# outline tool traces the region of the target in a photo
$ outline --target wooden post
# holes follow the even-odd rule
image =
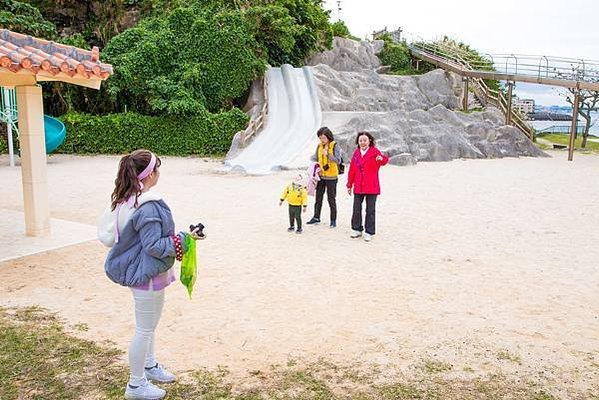
[[[464,94],[463,97],[463,110],[466,111],[468,110],[469,94],[469,81],[468,77],[463,77],[464,86],[463,87]]]
[[[506,117],[506,125],[511,125],[512,123],[512,100],[513,84],[512,82],[508,82],[508,87]]]
[[[571,128],[569,146],[568,161],[573,161],[573,157],[575,145],[575,141],[577,130],[577,121],[579,106],[580,97],[580,93],[581,92],[577,91],[574,98],[573,111]]]
[[[43,115],[42,88],[39,86],[16,86],[19,130],[20,130],[21,166],[25,219],[25,233],[29,236],[43,236],[50,233],[48,188],[46,164],[45,137]]]

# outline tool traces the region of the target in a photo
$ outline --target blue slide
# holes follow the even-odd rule
[[[44,115],[45,144],[46,148],[46,153],[49,154],[56,150],[64,141],[66,136],[66,129],[63,123],[59,120],[48,115]]]

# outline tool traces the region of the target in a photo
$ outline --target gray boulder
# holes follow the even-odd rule
[[[408,153],[400,153],[402,154],[395,155],[391,157],[390,158],[389,162],[394,165],[405,166],[412,166],[417,164],[417,160],[416,159],[412,154]]]
[[[352,154],[355,147],[355,136],[358,131],[368,131],[375,137],[378,147],[391,158],[391,162],[400,165],[411,165],[412,161],[447,161],[460,158],[491,158],[529,156],[546,156],[517,128],[504,125],[505,119],[498,109],[488,108],[481,112],[464,113],[460,111],[463,88],[461,78],[457,75],[439,69],[420,76],[399,76],[379,75],[372,70],[340,71],[322,64],[312,68],[319,93],[321,107],[325,116],[323,124],[327,126],[329,120],[335,128],[336,139],[346,154]],[[332,122],[344,119],[336,116],[351,115],[341,124]]]
[[[360,71],[364,69],[375,70],[381,66],[381,64],[376,54],[382,49],[382,45],[378,43],[374,46],[369,42],[365,41],[357,41],[350,39],[335,37],[333,41],[333,46],[332,50],[323,52],[315,55],[308,62],[308,66],[315,66],[321,64],[327,65],[336,70],[341,71]]]

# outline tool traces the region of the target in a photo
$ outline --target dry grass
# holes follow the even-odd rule
[[[340,366],[323,359],[309,364],[292,360],[284,366],[272,366],[265,371],[255,370],[248,373],[250,383],[233,382],[225,366],[213,371],[199,370],[182,377],[177,383],[165,386],[168,391],[167,399],[242,400],[336,400],[481,399],[551,400],[557,397],[523,379],[515,381],[501,375],[493,374],[466,379],[453,377],[454,367],[443,361],[427,358],[412,367],[410,377],[373,365]],[[7,400],[30,399],[121,399],[127,378],[127,368],[119,362],[120,352],[109,343],[100,344],[77,338],[67,331],[56,316],[36,307],[16,309],[0,309],[0,398]],[[519,357],[506,351],[496,354],[498,358],[518,363]],[[74,330],[86,330],[84,325],[75,325]]]

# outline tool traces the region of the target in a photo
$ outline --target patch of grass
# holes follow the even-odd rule
[[[544,150],[551,150],[552,148],[553,147],[549,145],[544,143],[535,142],[535,144],[539,149]]]
[[[176,383],[162,386],[168,391],[166,399],[237,400],[438,400],[452,399],[469,400],[490,399],[557,400],[544,387],[529,383],[524,376],[513,379],[497,374],[469,379],[448,378],[441,373],[453,370],[452,364],[428,358],[416,366],[420,373],[410,376],[397,375],[387,368],[381,369],[375,365],[354,364],[350,366],[340,366],[325,359],[320,359],[310,364],[295,360],[285,365],[247,372],[255,382],[252,387],[240,389],[226,367],[219,367],[215,370],[201,369],[179,377]],[[122,353],[109,344],[100,344],[77,338],[69,334],[55,315],[36,307],[18,309],[0,309],[0,400],[90,399],[99,400],[122,399],[128,376],[127,368],[119,359]],[[517,357],[507,351],[497,355],[512,362]]]
[[[484,109],[481,107],[476,107],[471,109],[465,110],[460,110],[458,111],[464,114],[471,114],[477,112],[482,112]]]
[[[445,362],[429,359],[425,359],[419,367],[422,371],[428,374],[436,374],[450,371],[453,368],[451,364]]]
[[[500,350],[496,355],[499,360],[505,360],[513,362],[520,365],[522,364],[522,361],[520,356],[512,353],[507,350]]]
[[[396,400],[411,399],[423,399],[425,394],[422,390],[415,386],[411,384],[406,384],[398,383],[380,387],[379,392],[383,399],[392,399]]]
[[[540,392],[533,394],[531,398],[529,399],[534,400],[556,400],[556,397],[543,391],[540,391]]]
[[[325,400],[335,399],[336,397],[331,390],[325,381],[316,377],[308,370],[296,370],[285,374],[286,376],[282,384],[278,387],[284,390],[290,398],[306,399]]]
[[[0,375],[0,398],[6,400],[29,399],[77,399],[84,393],[93,395],[97,391],[107,397],[113,397],[121,393],[127,374],[126,369],[116,361],[122,352],[114,349],[101,347],[96,343],[67,335],[56,316],[37,307],[29,307],[21,309],[0,309]]]
[[[389,75],[404,76],[417,75],[421,75],[426,72],[422,70],[417,70],[414,68],[410,67],[405,69],[397,70],[392,70],[386,73]]]
[[[78,323],[73,326],[73,329],[80,331],[85,332],[89,330],[89,326],[87,324],[83,323]]]
[[[552,143],[569,146],[569,135],[561,134],[547,134],[543,135],[537,135],[538,137],[548,141]],[[599,152],[599,142],[587,140],[586,148],[584,149],[581,148],[582,138],[581,134],[576,138],[575,146],[575,150],[589,151],[594,152]]]

